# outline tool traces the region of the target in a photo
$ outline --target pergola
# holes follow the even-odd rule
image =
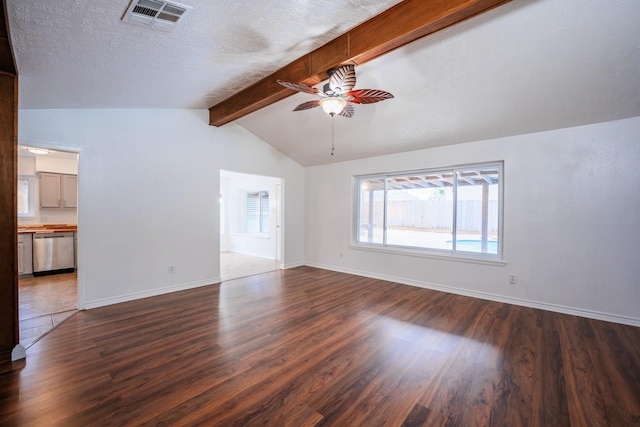
[[[397,176],[391,175],[384,177],[366,179],[359,191],[369,191],[368,228],[368,241],[373,242],[373,215],[374,193],[380,191],[387,191],[432,188],[440,188],[453,187],[454,183],[458,186],[482,186],[482,208],[481,251],[486,253],[488,244],[489,191],[489,186],[499,183],[499,170],[495,168],[465,169],[461,171],[431,172],[406,173]]]

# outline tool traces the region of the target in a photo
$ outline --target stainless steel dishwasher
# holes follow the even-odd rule
[[[33,237],[33,259],[34,275],[55,272],[71,271],[75,268],[74,239],[74,232],[56,232],[54,233],[36,233]]]

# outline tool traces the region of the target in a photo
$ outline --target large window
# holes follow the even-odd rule
[[[246,203],[247,208],[246,213],[246,231],[249,233],[269,233],[269,191],[256,191],[254,192],[247,192]]]
[[[18,207],[18,217],[32,217],[35,215],[34,202],[34,178],[31,176],[19,176],[18,181],[17,203]]]
[[[501,202],[502,162],[442,169],[357,177],[357,203],[356,240],[360,244],[378,247],[415,249],[440,254],[449,254],[496,259],[501,259]]]

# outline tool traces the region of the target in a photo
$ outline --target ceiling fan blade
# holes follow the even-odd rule
[[[350,102],[358,104],[368,104],[382,101],[395,97],[390,93],[385,91],[373,89],[361,89],[357,90],[353,90],[345,94],[345,98]]]
[[[339,115],[347,118],[351,118],[355,113],[355,110],[353,105],[349,103],[347,103],[343,109],[342,112],[337,115]]]
[[[356,81],[356,77],[354,65],[344,65],[334,70],[330,77],[329,86],[334,93],[338,94],[342,94],[352,90],[355,85]]]
[[[308,101],[297,106],[293,111],[299,111],[306,110],[312,108],[317,107],[321,104],[319,104],[320,100],[311,100],[313,101]]]
[[[283,86],[296,91],[312,94],[317,94],[321,92],[317,89],[317,88],[309,86],[305,84],[300,83],[298,84],[294,83],[284,82],[280,80],[277,80],[278,83]]]

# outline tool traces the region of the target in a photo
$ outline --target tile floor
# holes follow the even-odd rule
[[[77,311],[77,273],[66,273],[29,278],[19,278],[19,318],[20,342],[26,349]]]
[[[279,270],[279,263],[277,260],[269,259],[247,255],[231,252],[221,252],[220,257],[220,274],[223,281],[258,274]]]

